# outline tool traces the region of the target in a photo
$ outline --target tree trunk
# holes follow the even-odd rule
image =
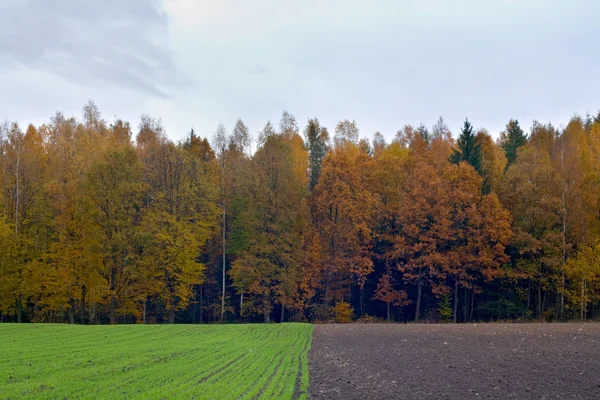
[[[266,295],[263,300],[265,302],[263,303],[264,309],[264,322],[266,323],[270,323],[270,312],[269,301],[269,297],[270,296]]]
[[[421,304],[422,288],[422,281],[420,277],[417,284],[417,299],[415,315],[415,321],[417,322],[419,321]]]
[[[560,289],[558,286],[556,289],[556,295],[555,314],[555,319],[558,320],[560,319],[560,302],[561,300]]]
[[[17,316],[17,323],[21,323],[22,321],[22,307],[20,299],[18,299],[16,300]]]
[[[147,300],[148,299],[144,298],[143,305],[143,316],[142,320],[143,324],[147,324]]]
[[[565,199],[566,191],[564,173],[564,133],[561,137],[561,161],[562,183],[562,206],[563,210],[562,215],[562,287],[560,293],[560,304],[559,317],[561,321],[564,317],[564,299],[565,277],[566,253],[566,201]]]
[[[113,294],[111,294],[110,307],[109,312],[109,316],[110,324],[113,325],[116,323],[115,315],[116,303],[116,296]]]
[[[458,290],[459,292],[458,282],[455,282],[454,299],[453,321],[455,323],[457,323],[458,302]]]
[[[543,310],[545,309],[545,305],[548,292],[546,292],[548,291],[544,292],[544,295],[542,301],[542,305],[541,309],[542,315],[543,317]]]
[[[468,300],[469,289],[465,287],[464,290],[463,309],[463,318],[464,322],[468,322],[468,304],[469,298]]]
[[[334,304],[335,306],[338,302],[338,284],[337,273],[334,273],[333,278],[333,296]],[[343,297],[342,300],[344,300]]]
[[[584,299],[585,283],[585,279],[582,279],[581,288],[581,312],[580,319],[583,321],[585,317],[584,312]]]
[[[197,323],[198,309],[199,305],[198,303],[198,299],[199,285],[195,285],[194,288],[194,303],[192,317],[192,323]]]
[[[87,289],[85,285],[83,285],[81,289],[81,295],[80,316],[80,324],[84,324],[86,323],[85,316],[86,318],[85,312],[86,314],[86,301]]]
[[[284,321],[285,306],[282,303],[281,308],[280,323],[283,323]]]
[[[364,287],[360,287],[360,303],[361,317],[364,316]]]
[[[211,303],[210,302],[210,294],[208,294],[207,297],[206,303],[209,307]],[[210,313],[207,316],[207,318],[206,323],[210,323],[211,322]]]
[[[526,310],[528,311],[530,310],[531,300],[531,279],[528,279],[528,283],[527,298],[527,305]]]
[[[469,321],[472,321],[473,317],[474,307],[474,303],[475,293],[473,288],[471,295],[471,301],[470,310]]]
[[[330,300],[330,290],[331,278],[331,274],[329,269],[327,269],[326,275],[325,290],[325,294],[324,298],[325,300],[325,304],[329,304]]]
[[[19,232],[19,214],[20,208],[19,210],[20,202],[20,186],[19,188],[20,180],[20,163],[21,145],[21,141],[19,140],[17,155],[17,162],[15,170],[16,187],[15,194],[15,233],[18,234]],[[18,319],[20,323],[20,316]]]
[[[96,303],[94,302],[92,302],[90,314],[90,324],[94,324],[95,322],[96,307]]]
[[[69,323],[71,324],[75,324],[75,303],[73,299],[71,298],[69,298],[69,313],[68,311],[69,317]]]
[[[223,257],[222,264],[223,262],[222,273],[222,285],[221,306],[221,313],[220,317],[221,323],[224,319],[225,305],[225,289],[226,283],[225,285],[226,275],[226,269],[225,262],[226,264],[225,253],[225,244],[223,244]],[[224,242],[225,238],[223,238]]]
[[[390,308],[390,303],[388,302],[386,303],[387,313],[387,320],[388,322],[391,321]]]
[[[240,295],[240,309],[239,316],[241,319],[243,312],[243,304],[244,298],[244,294],[243,291]]]
[[[175,308],[172,306],[169,311],[169,324],[174,324],[175,322]]]
[[[112,325],[116,323],[115,315],[116,307],[116,303],[117,301],[115,291],[116,288],[117,272],[115,268],[111,266],[110,275],[110,290],[111,296],[109,314],[110,324]]]
[[[543,308],[542,301],[542,291],[541,282],[538,283],[537,292],[537,309],[536,316],[538,320],[542,320],[542,312]]]
[[[200,288],[200,308],[199,323],[202,324],[203,322],[203,285],[201,285]]]
[[[223,161],[222,162],[222,202],[223,200],[222,227],[222,285],[221,308],[221,314],[220,319],[222,323],[224,318],[225,298],[225,291],[226,269],[226,217],[225,194],[225,156],[224,151],[221,156]]]

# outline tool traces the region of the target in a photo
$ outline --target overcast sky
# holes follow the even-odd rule
[[[496,136],[510,118],[518,118],[527,129],[534,119],[562,125],[574,114],[596,113],[600,107],[600,1],[594,0],[425,0],[366,1],[362,0],[245,1],[239,0],[0,0],[0,120],[19,121],[22,125],[46,123],[57,110],[80,117],[84,103],[91,98],[109,122],[119,117],[137,126],[141,113],[161,118],[170,138],[180,140],[193,127],[201,136],[211,136],[220,121],[230,130],[238,116],[244,120],[254,135],[270,119],[276,126],[283,109],[294,114],[302,127],[314,115],[332,130],[339,119],[355,119],[363,137],[380,130],[388,139],[406,123],[431,125],[442,115],[455,135],[467,116],[476,128],[485,127]]]

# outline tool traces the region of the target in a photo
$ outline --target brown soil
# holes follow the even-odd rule
[[[466,324],[462,325],[384,324],[316,325],[310,357],[310,391],[312,399],[534,399],[600,399],[600,324]]]

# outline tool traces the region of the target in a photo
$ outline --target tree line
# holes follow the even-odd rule
[[[220,124],[211,143],[191,132],[178,144],[168,139],[160,121],[143,115],[136,130],[126,121],[105,122],[94,103],[87,103],[80,121],[57,113],[48,123],[23,130],[16,122],[0,125],[0,318],[1,322],[140,323],[201,323],[225,321],[346,321],[357,319],[453,321],[512,319],[560,320],[597,318],[600,292],[600,116],[572,117],[565,128],[535,122],[528,135],[513,119],[495,141],[484,128],[476,129],[467,119],[455,140],[441,117],[432,128],[404,126],[389,144],[379,132],[371,140],[362,138],[355,121],[343,120],[331,134],[315,117],[301,128],[294,116],[284,111],[278,126],[267,123],[254,140],[246,125],[239,119],[230,132]]]

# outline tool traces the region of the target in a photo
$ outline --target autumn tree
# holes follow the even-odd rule
[[[308,160],[290,114],[284,113],[281,126],[282,132],[276,133],[269,123],[261,134],[261,145],[251,162],[251,169],[246,194],[247,200],[244,211],[239,213],[233,228],[237,231],[243,231],[245,235],[237,237],[236,256],[230,275],[238,292],[247,293],[249,298],[246,305],[248,313],[262,314],[265,322],[269,322],[274,304],[279,304],[281,312],[280,320],[283,320],[285,307],[293,308],[292,300],[301,280],[302,248],[302,240],[306,222],[307,210],[302,200],[306,195],[306,186],[307,182],[305,170],[299,171],[296,167],[298,157],[305,166]]]
[[[480,129],[476,135],[476,143],[480,146],[481,162],[481,171],[484,179],[482,189],[485,195],[486,194],[492,191],[496,191],[501,183],[506,166],[506,158],[501,147],[496,144],[489,133],[484,129]]]
[[[220,320],[223,321],[225,313],[226,281],[226,255],[227,219],[227,204],[226,185],[225,181],[226,177],[227,156],[226,152],[228,139],[225,128],[223,124],[220,123],[215,134],[215,146],[219,161],[221,172],[221,206],[222,214],[221,223],[222,261],[221,270],[222,274],[221,279],[221,297]]]
[[[398,287],[402,279],[394,266],[393,249],[396,235],[400,234],[399,230],[400,226],[399,219],[403,210],[405,191],[405,182],[410,178],[408,168],[409,150],[403,147],[397,142],[393,142],[381,151],[376,153],[372,172],[369,178],[369,187],[376,201],[376,208],[374,228],[374,258],[384,264],[384,268],[379,278],[373,298],[386,303],[386,318],[391,321],[391,306],[401,307],[409,303],[406,292]]]
[[[447,206],[450,211],[450,236],[445,245],[446,253],[444,262],[435,265],[440,269],[434,274],[439,277],[445,276],[448,283],[454,286],[454,321],[457,322],[458,310],[459,288],[464,289],[463,304],[463,320],[468,321],[471,317],[475,295],[480,291],[484,283],[503,276],[502,265],[510,260],[505,251],[511,237],[510,215],[503,207],[495,194],[484,194],[480,189],[483,180],[469,164],[463,163],[457,165],[447,165],[443,175],[444,185],[449,196]]]
[[[350,121],[346,119],[338,123],[335,129],[334,143],[337,148],[341,147],[347,143],[351,143],[358,144],[359,138],[359,131],[355,121]]]
[[[4,323],[9,315],[16,315],[19,322],[21,321],[21,316],[18,312],[19,304],[19,281],[20,271],[22,267],[20,260],[18,241],[14,228],[4,216],[0,220],[0,290],[2,294],[0,297],[0,311],[2,315],[1,321]]]
[[[145,180],[149,188],[142,226],[150,236],[150,241],[144,251],[145,265],[153,270],[159,284],[155,285],[156,293],[164,303],[169,313],[169,322],[174,323],[176,310],[186,308],[193,295],[192,286],[202,284],[204,266],[196,260],[201,248],[208,239],[216,225],[218,189],[212,171],[206,169],[203,160],[195,157],[182,146],[166,141],[147,149],[147,154],[144,169]]]
[[[545,293],[557,290],[562,256],[561,231],[562,209],[560,176],[553,167],[550,155],[544,147],[526,146],[515,163],[509,167],[501,193],[502,202],[512,215],[514,236],[512,242],[513,263],[528,281],[527,306],[534,304],[536,318],[542,318],[546,303]],[[533,140],[538,140],[534,129]],[[532,287],[536,296],[532,300]],[[545,135],[546,131],[540,131],[539,135]]]
[[[393,141],[399,144],[403,147],[410,148],[414,152],[419,154],[423,154],[427,150],[428,146],[427,142],[419,132],[411,125],[405,125],[402,129],[397,131]]]
[[[597,169],[597,158],[593,153],[593,149],[581,117],[574,116],[556,139],[553,154],[555,168],[561,177],[561,190],[563,211],[562,216],[562,287],[564,291],[566,284],[566,275],[565,269],[568,256],[581,245],[595,245],[599,236],[599,220],[593,215],[598,215],[600,200],[597,183],[600,177]],[[560,304],[557,310],[558,317],[564,319],[564,292],[560,291]]]
[[[221,205],[222,209],[221,238],[222,251],[220,276],[221,286],[220,294],[221,300],[220,311],[222,320],[228,309],[226,305],[228,303],[226,291],[227,276],[226,272],[227,264],[233,265],[236,253],[243,240],[240,240],[247,234],[242,230],[236,229],[235,222],[245,211],[247,207],[248,199],[246,188],[249,181],[251,152],[250,147],[252,140],[247,127],[239,118],[230,136],[227,135],[223,125],[219,125],[215,138],[216,151],[221,171]],[[241,316],[244,305],[244,291],[239,293],[239,316]],[[273,127],[269,124],[268,132],[274,132]],[[261,136],[257,142],[262,143]]]
[[[444,269],[438,265],[449,261],[444,255],[444,245],[450,238],[450,209],[444,204],[448,202],[448,194],[445,190],[442,179],[432,166],[425,161],[416,159],[410,167],[410,179],[406,181],[402,210],[398,216],[398,233],[393,236],[393,248],[390,255],[401,272],[403,279],[406,283],[415,285],[417,289],[415,304],[415,321],[419,321],[421,314],[422,295],[424,286],[429,284],[434,294],[442,294],[445,289],[435,273]]]
[[[451,133],[449,128],[442,117],[440,116],[437,121],[432,128],[431,136],[431,140],[438,140],[447,141],[451,139]]]
[[[571,303],[575,304],[579,303],[579,319],[585,320],[589,303],[596,301],[600,298],[600,244],[593,247],[585,246],[579,249],[575,257],[570,258],[566,266],[566,275],[570,283],[569,292],[569,298],[572,299]]]
[[[372,242],[371,220],[373,216],[373,198],[365,182],[364,175],[371,167],[371,157],[360,149],[355,141],[358,137],[358,131],[355,124],[345,121],[338,124],[336,131],[336,148],[324,158],[320,179],[313,194],[317,228],[321,237],[320,241],[324,247],[322,264],[324,273],[323,282],[324,291],[323,296],[325,303],[336,302],[348,297],[352,279],[355,279],[360,292],[361,314],[364,314],[364,286],[367,276],[372,272],[373,264],[370,257]]]
[[[375,132],[372,143],[373,153],[374,156],[378,156],[385,150],[386,146],[386,141],[383,135],[379,132]]]
[[[295,116],[285,111],[277,125],[267,123],[258,136],[254,150],[249,128],[238,119],[229,134],[220,126],[212,143],[192,131],[176,143],[168,136],[160,120],[143,115],[134,141],[130,123],[119,119],[107,123],[94,103],[88,100],[79,119],[58,113],[41,126],[0,123],[0,320],[13,322],[126,323],[286,320],[350,320],[354,308],[358,314],[385,317],[465,321],[501,318],[594,319],[600,296],[597,255],[600,236],[600,121],[591,116],[573,116],[563,129],[535,122],[528,137],[513,119],[496,143],[484,128],[476,132],[467,120],[456,143],[442,117],[432,127],[404,125],[390,143],[378,132],[371,141],[361,136],[355,121],[340,121],[332,138],[315,117],[301,133]]]
[[[16,256],[11,261],[11,278],[5,282],[11,284],[5,287],[7,296],[11,298],[15,306],[14,308],[18,323],[22,320],[29,298],[34,302],[38,295],[31,287],[32,261],[39,257],[46,250],[49,243],[49,217],[47,200],[44,194],[44,189],[46,166],[46,153],[43,145],[44,139],[40,132],[31,124],[24,133],[15,122],[7,128],[3,146],[3,185],[4,192],[1,196],[6,199],[5,218],[9,221],[14,232],[14,246],[13,251]]]
[[[140,222],[142,205],[147,188],[142,179],[142,167],[133,149],[128,148],[115,152],[108,152],[104,158],[91,167],[84,185],[89,220],[95,229],[96,245],[101,258],[102,265],[99,272],[105,282],[104,295],[109,308],[109,319],[111,324],[116,323],[117,312],[126,313],[131,312],[129,292],[134,286],[136,278],[136,261],[133,239]]]
[[[464,318],[468,319],[466,298],[467,290],[471,290],[471,299],[482,284],[499,276],[501,264],[507,260],[504,250],[510,236],[510,219],[494,194],[484,196],[480,189],[483,180],[469,164],[449,165],[441,171],[437,171],[426,160],[419,157],[415,159],[411,169],[411,180],[407,182],[403,209],[398,220],[400,228],[395,240],[392,253],[403,276],[404,280],[417,286],[415,321],[420,318],[423,287],[427,284],[435,295],[442,296],[454,291],[454,315],[456,321],[459,288],[465,288],[465,303]]]
[[[249,132],[248,128],[241,119],[238,119],[232,131],[229,143],[230,148],[234,147],[239,151],[247,155],[249,155],[252,138]]]
[[[50,204],[52,237],[50,244],[42,260],[42,264],[37,266],[34,279],[38,282],[43,282],[36,308],[47,315],[49,311],[59,314],[66,309],[69,316],[69,322],[74,323],[77,319],[82,323],[93,321],[95,305],[102,302],[102,278],[98,272],[100,268],[99,255],[95,250],[95,236],[88,230],[84,197],[82,193],[86,174],[92,164],[99,160],[103,155],[105,143],[113,139],[113,132],[118,138],[112,143],[115,147],[126,144],[126,125],[116,122],[115,130],[108,131],[95,105],[88,103],[84,109],[84,124],[80,124],[73,118],[66,118],[60,113],[55,116],[50,123],[41,127],[47,141],[48,161],[48,173],[44,191]]]

